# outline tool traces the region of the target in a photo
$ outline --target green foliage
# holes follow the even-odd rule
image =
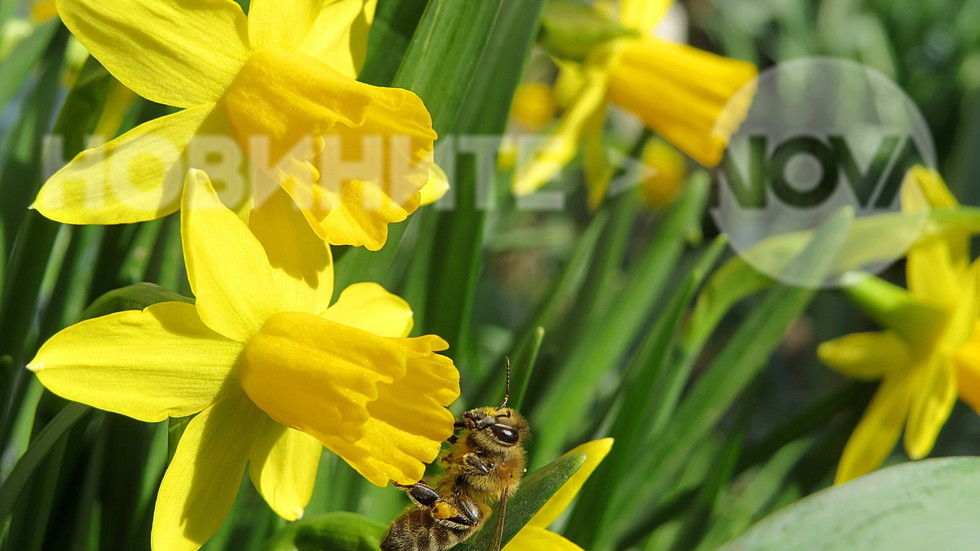
[[[761,551],[778,550],[809,551],[846,549],[887,549],[895,551],[910,551],[927,548],[961,551],[973,549],[979,533],[974,514],[980,504],[980,458],[944,458],[892,466],[843,485],[823,490],[794,503],[755,525],[743,535],[720,547],[718,551]]]
[[[530,212],[509,194],[509,170],[493,170],[495,159],[463,150],[480,139],[492,150],[509,128],[511,102],[522,79],[541,80],[539,43],[580,58],[587,46],[622,34],[617,25],[593,27],[568,5],[535,0],[379,0],[361,81],[412,89],[425,101],[438,132],[437,159],[450,175],[451,195],[390,227],[390,239],[380,252],[335,247],[337,291],[354,282],[375,281],[407,299],[415,313],[415,334],[437,333],[449,341],[464,393],[453,410],[498,403],[503,395],[503,356],[512,360],[511,404],[531,419],[530,472],[509,504],[503,534],[509,540],[582,463],[582,456],[559,456],[583,441],[611,435],[616,444],[554,529],[590,551],[917,548],[955,549],[953,538],[975,525],[978,463],[967,459],[932,461],[890,468],[844,486],[826,490],[843,446],[875,387],[843,383],[814,360],[816,343],[856,330],[872,330],[874,324],[837,293],[787,285],[730,252],[705,211],[712,191],[709,172],[692,171],[677,202],[657,211],[644,207],[633,189],[610,195],[594,212],[584,207],[580,158],[545,190],[564,192],[562,210]],[[42,389],[24,365],[45,339],[75,321],[167,300],[189,301],[176,217],[133,225],[72,227],[52,223],[28,208],[47,173],[41,154],[48,132],[63,138],[52,167],[82,151],[118,81],[90,57],[72,79],[65,79],[68,31],[54,20],[39,26],[0,63],[0,276],[0,526],[0,551],[146,549],[156,489],[187,418],[149,426],[58,399]],[[894,77],[920,104],[937,140],[939,162],[961,203],[978,203],[980,168],[980,41],[974,29],[980,2],[889,3],[832,1],[714,2],[716,9],[691,12],[694,44],[766,64],[807,54],[836,54],[857,59]],[[373,486],[327,451],[305,519],[288,525],[273,514],[247,479],[223,528],[204,549],[284,551],[375,549],[388,522],[409,504],[402,491]],[[753,252],[810,284],[871,259],[888,256],[919,226],[927,237],[951,231],[980,234],[980,208],[934,210],[922,221],[899,215],[854,221],[842,210],[818,231],[782,236]],[[977,454],[975,416],[956,409],[936,447],[936,454]],[[633,133],[617,118],[603,146],[642,152],[651,132]],[[137,99],[118,132],[172,111]],[[487,550],[494,537],[496,516],[460,549]],[[901,286],[901,265],[882,276]],[[872,235],[875,247],[851,247]],[[854,527],[847,535],[831,538],[842,526]]]

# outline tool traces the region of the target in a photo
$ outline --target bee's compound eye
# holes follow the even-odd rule
[[[497,424],[489,426],[496,439],[502,443],[511,445],[516,444],[519,438],[517,431],[509,427],[502,425]]]

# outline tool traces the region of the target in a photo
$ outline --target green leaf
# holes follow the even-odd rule
[[[679,259],[684,247],[683,230],[692,218],[700,218],[710,187],[707,177],[693,179],[681,199],[673,205],[662,222],[657,228],[655,236],[630,271],[623,288],[615,297],[615,301],[606,311],[592,314],[592,321],[601,315],[603,322],[600,329],[593,328],[577,337],[573,351],[531,413],[538,425],[546,424],[551,428],[537,438],[535,450],[546,457],[557,454],[573,431],[580,429],[586,410],[581,407],[594,395],[599,381],[610,365],[623,355],[639,334],[649,327],[646,322],[653,312],[662,291]],[[583,293],[607,293],[608,289],[583,289]]]
[[[348,512],[333,512],[291,523],[278,532],[261,547],[259,551],[377,551],[385,529],[384,525],[359,514]]]
[[[441,134],[451,129],[463,104],[471,83],[482,66],[474,61],[480,59],[489,40],[502,0],[484,0],[477,2],[469,0],[430,0],[405,54],[405,58],[396,75],[393,85],[414,91],[424,100],[432,115],[434,128]]]
[[[68,403],[41,431],[31,443],[0,488],[0,522],[6,521],[13,510],[21,491],[52,449],[72,427],[92,409],[88,406],[77,403]]]
[[[562,457],[524,477],[517,491],[508,501],[501,545],[506,545],[531,519],[571,476],[575,474],[585,461],[586,457],[583,452]],[[497,509],[487,520],[482,529],[470,539],[454,547],[455,551],[497,551],[492,547],[497,531]]]
[[[727,242],[724,237],[719,237],[704,252],[696,265],[692,266],[638,349],[620,380],[618,412],[606,434],[616,439],[616,451],[599,466],[583,489],[583,497],[576,505],[571,518],[568,535],[581,545],[590,548],[603,546],[595,544],[610,536],[604,527],[615,512],[613,506],[630,487],[618,484],[634,467],[636,453],[641,453],[643,441],[647,433],[661,425],[673,410],[673,405],[689,374],[682,366],[671,365],[671,351],[679,325],[698,286],[717,260]]]
[[[611,529],[613,534],[620,533],[643,504],[670,487],[677,472],[684,467],[689,455],[703,436],[718,422],[746,387],[765,367],[772,352],[780,342],[784,333],[810,302],[815,292],[813,288],[801,288],[778,284],[770,291],[715,358],[673,416],[669,425],[661,432],[648,434],[646,440],[654,450],[637,464],[628,478],[635,490],[619,504],[620,526]],[[810,244],[800,255],[796,263],[790,265],[790,281],[806,277],[809,281],[820,282],[830,267],[833,255],[846,235],[853,218],[853,209],[846,208],[838,211],[823,224]]]
[[[152,283],[138,283],[107,292],[95,300],[82,314],[81,319],[88,319],[126,310],[141,310],[149,306],[160,302],[175,301],[189,303],[193,303],[193,299],[184,296]]]
[[[867,475],[849,483],[824,490],[798,501],[762,521],[741,536],[721,547],[718,551],[835,551],[843,549],[886,549],[890,551],[917,551],[923,549],[941,549],[945,551],[973,551],[980,540],[980,525],[976,521],[976,513],[980,508],[980,458],[942,458],[897,465]]]
[[[59,19],[55,18],[40,26],[29,36],[19,43],[0,65],[0,106],[4,106],[18,91],[37,66],[61,25]]]

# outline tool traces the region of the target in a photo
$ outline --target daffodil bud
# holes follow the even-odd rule
[[[594,48],[615,38],[632,35],[634,33],[607,17],[590,4],[574,0],[553,0],[546,3],[541,18],[541,33],[538,42],[552,54],[561,58],[580,61],[585,59]]]

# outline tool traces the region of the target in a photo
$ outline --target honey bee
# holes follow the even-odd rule
[[[421,481],[411,485],[394,484],[405,491],[416,506],[394,519],[381,544],[381,551],[443,551],[467,539],[480,529],[491,512],[491,506],[499,501],[501,505],[496,527],[496,549],[500,549],[507,499],[517,489],[526,464],[526,454],[523,446],[530,434],[527,421],[514,409],[508,408],[510,368],[507,360],[507,387],[503,403],[498,407],[483,407],[466,411],[455,425],[458,432],[449,438],[450,449],[441,459],[445,471],[428,483]]]

